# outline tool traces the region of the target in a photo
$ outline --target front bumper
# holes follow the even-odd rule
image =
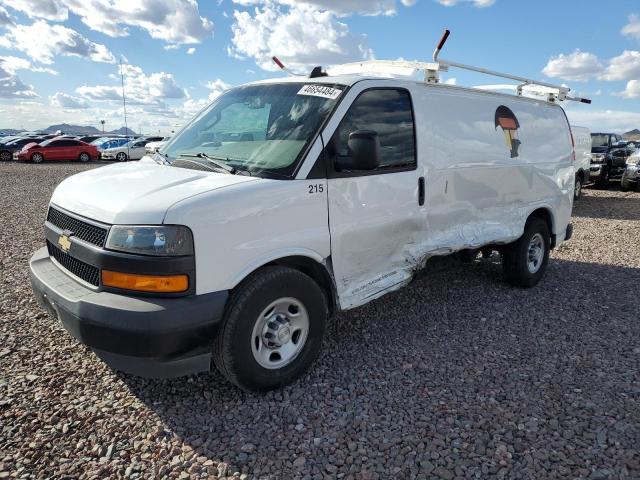
[[[52,262],[45,247],[33,254],[30,263],[31,282],[38,303],[50,313],[58,317],[66,331],[92,349],[112,367],[125,372],[146,377],[170,377],[210,370],[212,346],[229,295],[226,291],[172,298],[140,297],[90,289],[73,279]]]
[[[590,178],[592,179],[600,177],[602,170],[603,164],[591,164],[590,169]]]
[[[640,166],[636,165],[628,165],[623,175],[626,180],[634,182],[640,182]]]

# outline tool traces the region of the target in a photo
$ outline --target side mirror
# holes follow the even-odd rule
[[[379,167],[380,163],[380,143],[378,133],[372,130],[358,130],[349,134],[348,145],[348,157],[336,157],[336,167],[340,170],[373,170]]]

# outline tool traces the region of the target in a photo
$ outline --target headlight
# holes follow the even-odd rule
[[[626,161],[626,165],[635,165],[639,163],[640,163],[640,156],[629,156]]]
[[[605,155],[604,154],[596,153],[594,154],[592,154],[592,162],[595,163],[600,163],[604,161],[605,157]]]
[[[150,226],[138,226],[116,225],[110,228],[106,244],[107,249],[137,254],[163,256],[177,256],[190,255],[194,254],[192,233],[187,227],[170,225]]]

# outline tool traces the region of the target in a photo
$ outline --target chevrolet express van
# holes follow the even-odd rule
[[[570,129],[563,109],[553,102],[407,79],[347,75],[275,79],[248,84],[225,92],[187,124],[160,152],[134,163],[116,164],[80,173],[64,180],[53,192],[44,226],[46,243],[30,260],[32,286],[40,304],[59,318],[66,330],[118,370],[145,376],[174,376],[209,370],[214,365],[232,382],[245,389],[268,390],[292,382],[308,368],[320,352],[327,317],[337,311],[355,308],[406,285],[431,256],[488,249],[501,252],[505,280],[516,287],[533,287],[543,278],[551,249],[570,237],[575,173]]]

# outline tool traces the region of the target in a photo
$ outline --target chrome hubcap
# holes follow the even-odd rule
[[[544,240],[541,234],[537,233],[531,238],[528,249],[527,266],[530,273],[534,274],[539,270],[541,265],[544,258]]]
[[[253,355],[258,364],[267,369],[276,369],[284,367],[293,361],[301,351],[305,345],[309,329],[309,318],[307,310],[299,300],[289,297],[278,299],[265,308],[256,320],[251,337],[251,344]]]

